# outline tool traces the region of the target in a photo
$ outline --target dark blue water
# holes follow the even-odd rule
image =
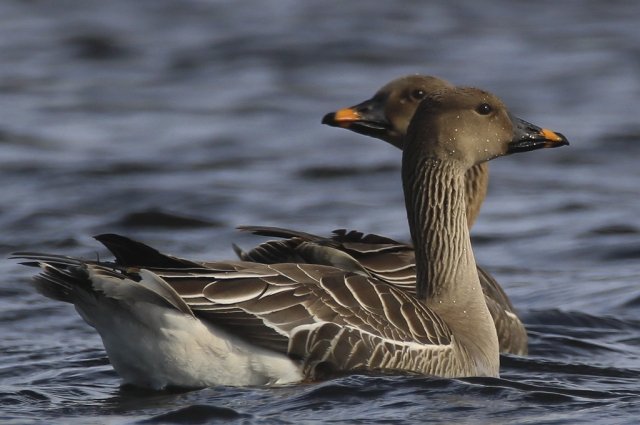
[[[233,231],[238,224],[286,226],[324,234],[341,226],[408,239],[399,178],[399,151],[358,135],[319,125],[324,113],[362,101],[388,80],[409,73],[435,74],[457,84],[476,85],[499,94],[518,116],[568,135],[571,147],[499,159],[493,163],[490,193],[473,232],[476,257],[502,283],[523,318],[530,335],[530,357],[503,356],[500,379],[445,380],[413,376],[349,376],[326,382],[280,388],[212,388],[183,393],[153,393],[120,386],[96,334],[70,307],[36,295],[28,283],[33,272],[8,260],[0,260],[0,423],[206,423],[211,421],[314,423],[363,423],[403,421],[469,424],[635,424],[640,414],[640,188],[640,3],[621,1],[514,2],[505,0],[441,2],[295,1],[234,2],[186,0],[106,1],[5,1],[0,3],[0,255],[19,250],[43,250],[91,257],[105,252],[90,237],[101,232],[119,232],[147,242],[167,252],[198,259],[232,258],[231,242],[249,248],[259,240]]]

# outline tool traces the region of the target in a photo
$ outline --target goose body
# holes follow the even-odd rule
[[[31,253],[15,253],[25,264],[42,269],[35,281],[36,288],[46,296],[74,304],[81,316],[98,331],[114,368],[125,382],[151,388],[232,385],[283,384],[359,370],[392,370],[448,377],[467,376],[499,376],[498,342],[495,328],[482,293],[468,234],[464,196],[464,172],[474,164],[508,153],[568,144],[565,138],[510,118],[500,100],[478,89],[448,89],[427,98],[412,121],[403,162],[403,178],[409,222],[416,252],[416,295],[376,278],[330,266],[297,263],[265,264],[246,262],[195,262],[165,255],[145,245],[114,234],[96,237],[114,254],[115,262],[82,260],[58,255]],[[466,116],[456,141],[450,138],[450,119],[457,114]],[[484,133],[466,132],[466,123],[490,122]],[[490,114],[477,114],[478,108],[489,107]]]
[[[99,235],[98,239],[118,257],[118,264],[94,261],[84,261],[62,256],[25,253],[16,254],[28,264],[43,267],[35,283],[42,293],[56,299],[73,303],[79,313],[100,335],[111,363],[125,382],[148,388],[283,384],[325,378],[344,371],[373,370],[401,370],[440,376],[494,376],[497,371],[474,367],[451,354],[460,350],[450,329],[435,313],[415,298],[386,283],[331,267],[309,264],[283,264],[265,265],[246,262],[191,262],[164,255],[145,245],[118,235]],[[131,267],[125,250],[136,248],[143,265]],[[145,261],[144,255],[152,252],[153,260]]]

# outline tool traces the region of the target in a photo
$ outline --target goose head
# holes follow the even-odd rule
[[[427,95],[448,87],[453,87],[450,83],[436,77],[420,75],[410,75],[393,80],[377,91],[373,97],[356,105],[327,114],[323,118],[322,123],[332,126],[345,128],[357,133],[381,139],[401,149],[403,148],[403,140],[410,122],[419,104]]]
[[[415,155],[436,159],[456,161],[465,169],[503,155],[540,149],[564,146],[569,144],[564,135],[529,123],[511,114],[505,105],[497,96],[479,89],[467,87],[449,87],[427,95],[418,107],[408,129],[405,146],[405,157]]]

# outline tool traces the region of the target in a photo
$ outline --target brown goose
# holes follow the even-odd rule
[[[378,235],[365,235],[356,231],[337,230],[328,238],[288,229],[257,226],[244,226],[240,229],[269,237],[288,238],[280,241],[269,241],[248,252],[233,247],[242,260],[269,263],[292,261],[330,265],[376,277],[392,283],[411,293],[415,294],[415,259],[413,247]],[[432,76],[412,75],[393,80],[383,87],[370,99],[351,107],[327,114],[323,119],[323,123],[352,130],[358,133],[381,139],[403,150],[404,138],[411,118],[420,102],[427,94],[454,86],[443,80]],[[488,307],[496,325],[501,352],[522,355],[528,354],[528,339],[526,330],[508,297],[496,280],[479,266],[478,271]],[[488,182],[488,166],[486,162],[474,166],[467,171],[465,177],[466,212],[469,228],[474,223],[487,192]]]
[[[466,223],[464,193],[464,172],[475,164],[506,154],[568,144],[564,136],[544,131],[509,115],[501,102],[490,94],[474,88],[447,89],[426,98],[412,121],[403,158],[403,182],[408,216],[417,259],[417,298],[384,281],[328,266],[292,263],[268,265],[246,262],[198,263],[167,256],[142,244],[112,234],[97,237],[115,254],[116,262],[91,261],[50,254],[15,253],[25,264],[42,268],[34,284],[46,296],[74,304],[79,313],[101,336],[110,361],[125,382],[150,388],[287,383],[322,377],[329,373],[363,370],[407,371],[447,377],[466,376],[499,376],[498,343],[494,325],[482,295]]]

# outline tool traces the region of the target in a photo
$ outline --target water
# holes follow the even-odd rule
[[[44,250],[91,257],[105,253],[90,236],[103,232],[119,232],[147,242],[167,252],[198,259],[231,258],[232,241],[246,248],[259,241],[232,229],[242,224],[287,226],[324,234],[342,226],[408,239],[399,179],[399,151],[358,135],[320,125],[320,118],[327,112],[362,101],[388,80],[409,73],[427,73],[494,91],[522,118],[567,134],[572,146],[494,160],[490,193],[473,233],[477,259],[499,279],[521,314],[530,334],[530,357],[502,356],[501,379],[444,380],[413,376],[349,376],[325,382],[280,388],[212,388],[182,393],[154,393],[120,386],[95,333],[70,307],[41,297],[27,284],[33,271],[6,260],[0,262],[0,423],[204,423],[212,421],[314,423],[318,421],[360,423],[403,421],[454,423],[528,424],[635,423],[640,412],[640,167],[640,124],[637,119],[640,94],[640,6],[632,2],[561,2],[464,1],[441,4],[420,2],[316,1],[217,2],[191,1],[4,1],[0,5],[0,254],[5,257],[14,250]]]

